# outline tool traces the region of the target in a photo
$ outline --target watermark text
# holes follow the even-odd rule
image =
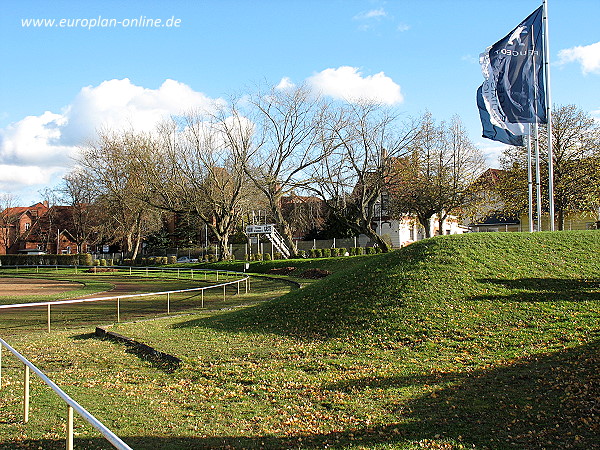
[[[128,18],[118,19],[99,16],[92,18],[62,18],[58,19],[44,18],[32,19],[34,18],[21,19],[21,26],[24,28],[82,28],[86,29],[99,28],[180,28],[182,20],[173,16],[167,19],[155,18],[149,18],[145,16],[141,16],[133,18]]]

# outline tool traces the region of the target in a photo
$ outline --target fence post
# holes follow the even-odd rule
[[[47,330],[49,334],[51,330],[51,306],[49,302],[47,305]]]
[[[170,314],[170,293],[167,292],[167,314]]]
[[[237,295],[241,294],[240,293],[240,282],[238,279],[237,284]]]
[[[201,307],[204,308],[204,289],[202,289],[201,292]]]
[[[218,283],[219,279],[219,271],[217,270],[215,271],[216,275],[216,280]]]
[[[192,269],[190,269],[191,278],[193,281],[194,277],[194,270]]]
[[[73,408],[69,405],[68,404],[67,413],[67,427],[66,446],[67,450],[73,450],[73,430],[74,432],[73,423]]]
[[[223,301],[227,300],[226,299],[226,286],[224,283],[223,288]]]
[[[120,322],[120,298],[117,297],[117,322]]]
[[[24,423],[27,423],[29,419],[29,387],[30,377],[29,366],[25,365],[24,378]]]
[[[2,385],[2,350],[3,346],[4,345],[0,344],[0,389]]]
[[[129,274],[131,277],[132,273],[132,268],[130,265],[129,270]]]
[[[180,270],[178,267],[177,272],[177,279],[181,278],[180,277]]]

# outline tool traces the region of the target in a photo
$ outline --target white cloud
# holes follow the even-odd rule
[[[184,84],[177,81],[168,79],[157,89],[150,89],[135,85],[129,79],[115,80],[103,81],[99,86],[88,86],[81,89],[71,103],[58,112],[47,111],[38,116],[29,116],[0,129],[0,183],[16,189],[22,186],[47,182],[53,176],[60,172],[66,172],[73,163],[72,157],[77,154],[78,148],[94,137],[98,129],[105,127],[115,129],[126,129],[131,128],[142,131],[149,131],[164,117],[175,115],[194,109],[211,109],[225,101],[218,99],[212,99]]]
[[[405,32],[410,30],[411,28],[411,26],[407,24],[403,23],[401,23],[397,25],[397,30],[401,32]]]
[[[559,52],[559,64],[566,64],[572,62],[576,62],[580,63],[583,73],[586,74],[591,72],[600,74],[600,42],[599,42],[585,46],[578,46],[568,49],[564,49]]]
[[[362,12],[353,17],[355,18],[353,19],[358,20],[379,19],[388,15],[384,9],[385,8],[377,8],[379,9],[375,9],[367,11]]]
[[[14,191],[15,186],[34,186],[47,184],[55,175],[64,173],[65,169],[62,167],[23,166],[15,165],[0,164],[0,190],[10,191]]]
[[[283,77],[275,88],[279,90],[284,90],[295,87],[295,85],[289,77]]]
[[[477,147],[481,150],[485,158],[487,167],[496,168],[500,168],[500,164],[499,160],[502,155],[504,151],[508,146],[506,144],[493,142],[494,141],[484,140],[476,143]]]
[[[328,68],[308,78],[307,83],[322,94],[352,102],[359,100],[368,100],[390,105],[402,103],[404,99],[400,86],[382,72],[364,77],[358,68],[347,66],[342,66],[336,69]]]

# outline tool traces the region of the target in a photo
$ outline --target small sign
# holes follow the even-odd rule
[[[246,228],[246,233],[249,234],[269,234],[273,232],[274,228],[274,224],[267,224],[265,225],[248,225]]]
[[[109,253],[110,249],[109,250],[109,245],[103,245],[102,250],[103,253]]]

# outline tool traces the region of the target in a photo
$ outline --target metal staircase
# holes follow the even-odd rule
[[[273,245],[273,247],[277,249],[285,258],[289,258],[291,253],[280,234],[276,230],[275,224],[268,224],[264,225],[248,225],[246,228],[246,234],[253,234],[262,235],[266,236]]]

